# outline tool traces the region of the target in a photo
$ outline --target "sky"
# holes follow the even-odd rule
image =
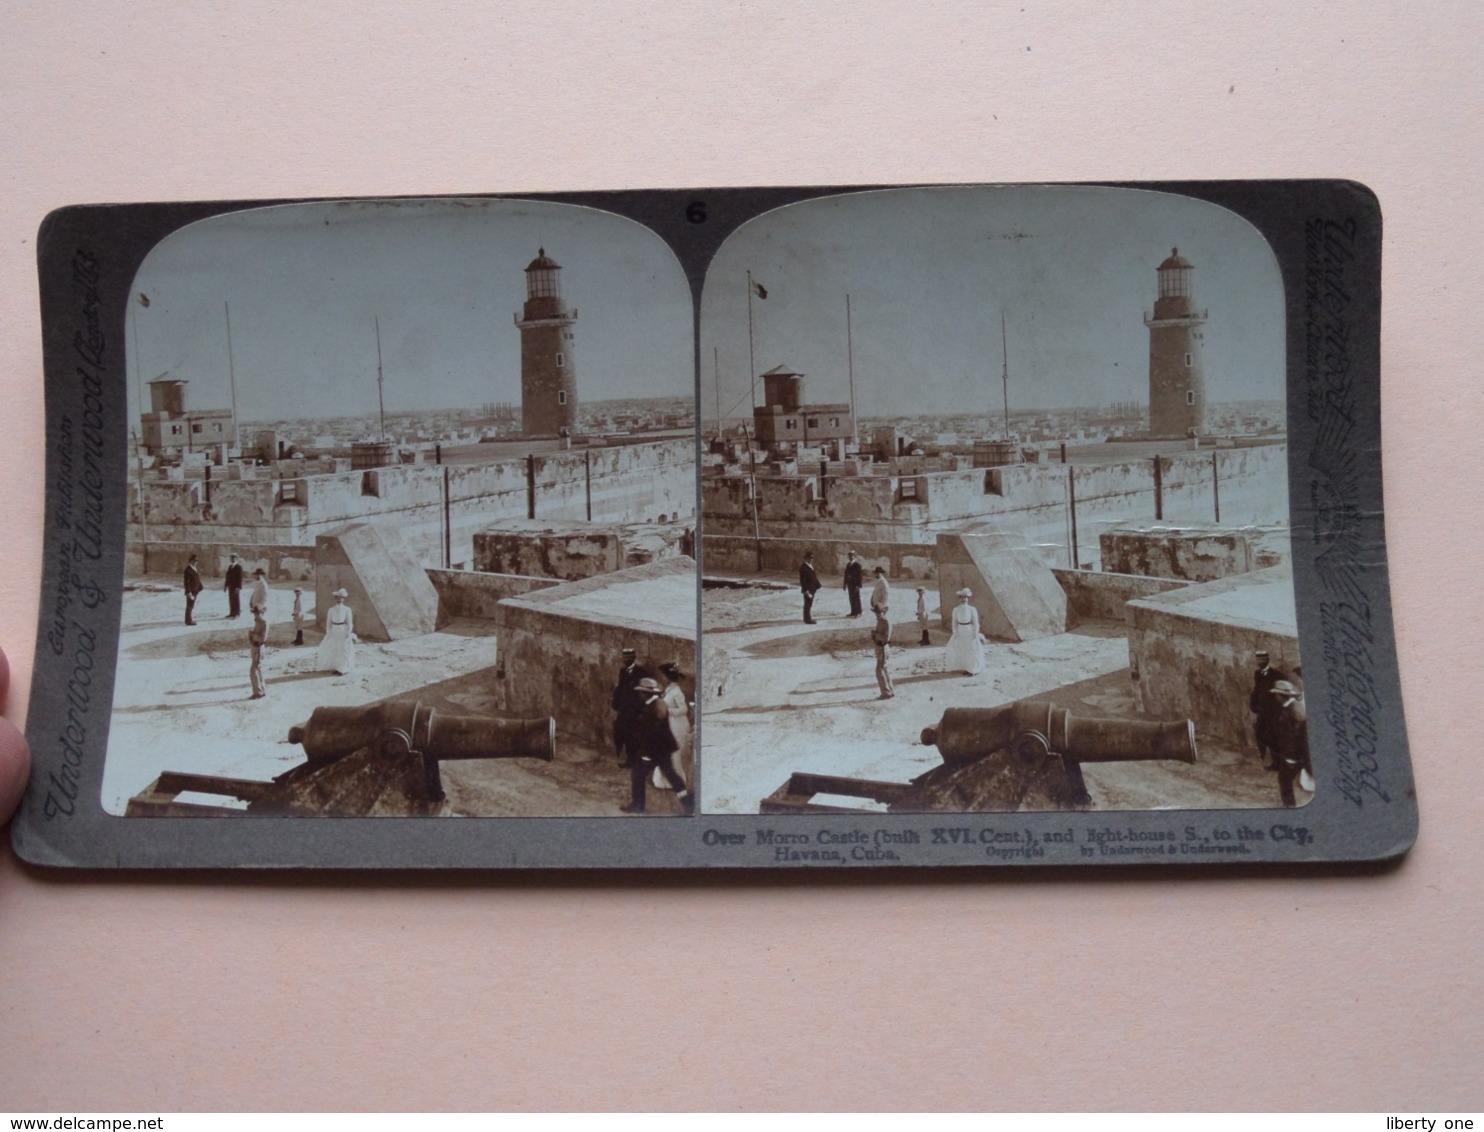
[[[1247,221],[1217,206],[1172,194],[1102,187],[972,186],[858,192],[786,206],[748,222],[727,240],[708,270],[702,297],[700,389],[704,417],[721,412],[733,417],[750,413],[747,271],[768,293],[752,302],[754,358],[758,374],[781,364],[805,375],[805,398],[812,403],[850,401],[846,301],[849,294],[856,409],[861,417],[1003,411],[1001,313],[1006,327],[1010,409],[1091,406],[1148,399],[1148,331],[1142,321],[1157,295],[1156,269],[1176,245],[1192,264],[1195,305],[1210,310],[1203,347],[1208,402],[1285,397],[1283,292],[1278,266],[1267,243]]]
[[[379,318],[387,412],[479,406],[491,401],[519,402],[520,344],[513,317],[525,301],[525,268],[542,246],[562,267],[562,288],[568,307],[578,309],[574,347],[581,400],[691,395],[694,388],[692,299],[680,265],[663,241],[639,224],[598,210],[544,202],[440,199],[431,201],[341,202],[275,206],[214,217],[173,233],[150,251],[136,276],[126,334],[131,420],[136,419],[143,384],[163,374],[187,380],[187,404],[197,409],[232,406],[227,340],[228,307],[239,416],[247,420],[374,414],[378,411],[376,322]]]

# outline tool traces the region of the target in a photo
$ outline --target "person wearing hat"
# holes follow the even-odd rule
[[[799,581],[801,592],[803,596],[803,621],[807,624],[815,624],[812,614],[812,608],[815,595],[821,586],[813,561],[813,552],[805,552],[804,559],[799,570]]]
[[[920,630],[920,646],[927,646],[931,644],[929,633],[929,625],[926,598],[926,587],[919,585],[916,589],[916,617]]]
[[[651,674],[638,664],[636,650],[626,646],[622,650],[622,664],[611,697],[611,708],[614,714],[613,734],[615,753],[620,768],[631,768],[637,760],[636,729],[642,703],[636,692],[636,685]]]
[[[346,602],[349,593],[342,587],[333,592],[334,603],[327,612],[325,635],[321,642],[316,659],[316,668],[321,671],[331,671],[344,675],[355,671],[355,642],[353,612]]]
[[[863,584],[863,567],[854,551],[850,551],[844,573],[844,587],[847,591],[850,608],[850,617],[855,618],[860,617],[863,611],[860,594]]]
[[[1277,707],[1272,732],[1272,748],[1282,804],[1286,808],[1296,807],[1294,785],[1297,781],[1303,789],[1313,791],[1313,782],[1307,731],[1307,712],[1302,691],[1290,680],[1278,679],[1267,694]]]
[[[251,610],[254,622],[248,633],[248,639],[250,650],[250,669],[251,699],[265,698],[266,690],[262,672],[263,650],[266,642],[268,626],[263,609],[253,606]]]
[[[984,669],[985,654],[977,608],[971,603],[972,591],[967,588],[958,590],[959,605],[954,608],[951,618],[951,636],[945,650],[944,671],[962,671],[975,676]]]
[[[185,618],[185,625],[195,625],[193,613],[196,600],[205,587],[200,577],[197,554],[191,554],[183,572],[183,586],[186,597]]]
[[[672,766],[680,777],[687,782],[691,781],[692,773],[690,768],[692,735],[691,706],[681,681],[684,675],[675,660],[667,660],[658,667],[663,680],[663,698],[666,706],[670,728],[676,742],[676,749],[671,756]]]
[[[1270,693],[1279,681],[1289,679],[1288,674],[1271,666],[1269,651],[1257,650],[1255,654],[1256,666],[1252,689],[1249,699],[1249,709],[1254,717],[1254,734],[1263,768],[1270,770],[1277,769],[1273,751],[1275,743],[1275,729],[1279,714],[1278,702]]]
[[[646,813],[646,788],[649,775],[657,768],[675,791],[685,813],[692,810],[691,796],[684,781],[675,771],[671,757],[676,748],[676,741],[669,722],[668,713],[659,683],[653,677],[645,676],[634,686],[634,695],[640,706],[634,729],[633,739],[636,755],[630,768],[631,801],[620,805],[622,812],[633,814]]]
[[[303,605],[303,587],[295,587],[292,613],[292,617],[295,629],[295,638],[293,643],[297,646],[301,646],[305,643],[303,635],[304,620]]]
[[[879,609],[873,606],[875,622],[871,635],[875,656],[875,675],[877,680],[880,700],[894,698],[894,687],[888,667],[890,656],[890,639],[891,627],[884,609]]]
[[[884,615],[889,611],[890,589],[886,574],[886,569],[878,565],[874,569],[875,580],[870,600],[870,605],[873,612]]]
[[[229,603],[229,612],[225,619],[234,619],[240,616],[240,593],[244,583],[243,569],[240,563],[238,555],[234,553],[229,556],[230,563],[225,575],[224,589],[227,594]]]
[[[268,601],[268,589],[266,581],[266,572],[261,566],[254,570],[254,582],[249,599],[249,611],[255,613],[262,613],[266,616]]]

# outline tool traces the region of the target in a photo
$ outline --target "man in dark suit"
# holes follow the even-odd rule
[[[815,624],[812,615],[812,607],[815,595],[821,586],[817,573],[813,564],[813,552],[806,552],[804,560],[799,569],[799,582],[801,591],[803,595],[803,621],[807,624]]]
[[[1277,707],[1272,732],[1274,767],[1277,773],[1282,805],[1288,809],[1296,806],[1294,783],[1299,781],[1304,789],[1312,789],[1312,768],[1308,743],[1306,707],[1302,691],[1289,680],[1280,679],[1267,694]]]
[[[226,619],[236,619],[241,614],[240,596],[244,580],[244,572],[237,555],[233,553],[230,557],[230,564],[226,572],[224,586],[229,602],[229,612]]]
[[[1269,654],[1266,650],[1258,650],[1255,654],[1257,668],[1254,677],[1253,688],[1249,698],[1249,708],[1254,716],[1254,729],[1256,741],[1264,769],[1276,769],[1273,757],[1275,730],[1280,711],[1277,699],[1269,693],[1279,681],[1288,679],[1287,674],[1271,666]]]
[[[860,594],[863,583],[863,568],[855,552],[850,551],[844,573],[844,586],[848,595],[850,607],[850,617],[855,618],[861,616],[863,611]]]
[[[193,614],[194,606],[198,596],[204,588],[199,571],[197,555],[191,554],[183,574],[183,587],[186,596],[185,619],[185,625],[195,625]]]
[[[633,698],[638,707],[633,726],[633,762],[630,768],[630,801],[618,807],[625,813],[642,814],[646,812],[646,792],[649,778],[657,769],[676,793],[683,813],[690,814],[693,808],[692,797],[684,781],[674,768],[671,756],[678,746],[669,722],[669,713],[656,680],[646,675],[633,688]]]
[[[636,690],[638,683],[651,675],[645,668],[637,664],[637,653],[633,648],[623,648],[622,653],[623,662],[611,698],[611,708],[614,713],[613,731],[615,751],[620,767],[632,767],[637,759],[637,722],[640,717],[644,702]]]

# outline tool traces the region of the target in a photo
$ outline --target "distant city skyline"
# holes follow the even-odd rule
[[[447,405],[387,410],[386,416],[389,421],[413,417],[442,416],[480,416],[487,407],[506,404],[518,411],[519,401],[492,401],[469,405]],[[689,393],[648,397],[624,397],[584,400],[582,405],[584,412],[595,412],[617,406],[652,404],[656,406],[684,402],[686,408],[693,408],[694,399]],[[316,422],[375,419],[380,411],[374,408],[368,411],[345,413],[298,415],[270,414],[263,417],[242,417],[243,423],[262,424],[293,422]]]
[[[562,265],[563,296],[579,313],[574,351],[579,367],[579,401],[694,395],[691,290],[673,253],[648,229],[624,218],[579,206],[514,200],[441,199],[335,202],[271,206],[212,217],[171,234],[150,252],[136,275],[125,325],[131,423],[149,406],[148,382],[162,375],[187,381],[187,404],[196,409],[231,407],[233,370],[240,420],[377,414],[377,321],[380,329],[386,410],[390,413],[439,411],[500,401],[520,403],[520,335],[513,318],[525,300],[525,268],[542,247]]]
[[[767,296],[754,292],[752,345],[758,374],[780,364],[805,374],[805,398],[814,403],[850,400],[845,295],[850,294],[856,409],[859,416],[1003,412],[1001,314],[1007,334],[1010,411],[1040,407],[1091,408],[1119,401],[1148,402],[1149,337],[1142,320],[1156,298],[1156,267],[1176,247],[1194,266],[1195,304],[1210,311],[1203,347],[1209,401],[1282,400],[1286,391],[1283,292],[1276,260],[1264,239],[1245,220],[1217,206],[1181,196],[1144,190],[1073,186],[968,186],[860,192],[795,204],[753,219],[728,238],[708,270],[702,297],[700,389],[706,419],[720,411],[731,419],[750,415],[747,273]]]

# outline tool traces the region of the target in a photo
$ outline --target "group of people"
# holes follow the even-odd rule
[[[316,669],[343,675],[354,671],[356,638],[353,613],[347,602],[348,592],[340,587],[333,594],[334,603],[326,614],[326,631],[316,655]],[[259,566],[252,571],[254,580],[248,599],[248,611],[254,621],[248,632],[251,699],[265,698],[267,689],[262,674],[263,653],[268,633],[267,615],[269,596],[265,570]],[[244,587],[245,573],[238,554],[231,554],[223,585],[228,600],[226,620],[241,617],[241,592]],[[191,554],[183,572],[183,587],[185,594],[185,625],[197,625],[194,615],[196,604],[204,588],[200,572],[199,555]],[[304,646],[305,618],[302,587],[295,587],[291,617],[295,629],[294,646]]]
[[[619,807],[624,813],[641,814],[646,813],[646,793],[652,776],[656,785],[665,784],[676,793],[684,814],[694,812],[694,798],[684,773],[691,756],[691,705],[680,682],[683,675],[676,661],[667,661],[657,666],[664,685],[638,662],[637,651],[629,646],[622,650],[622,663],[611,698],[614,744],[619,766],[630,771],[630,800]]]
[[[228,609],[225,619],[236,619],[241,616],[241,592],[244,587],[244,569],[237,554],[232,554],[224,578],[223,589],[227,595]],[[191,554],[183,572],[183,587],[186,599],[185,612],[185,625],[195,625],[194,613],[196,604],[204,588],[200,573],[198,554]],[[254,571],[254,583],[249,602],[250,611],[255,605],[266,608],[267,588],[264,569],[259,568]]]
[[[224,576],[223,589],[227,596],[228,610],[224,619],[234,620],[241,616],[241,593],[244,587],[245,573],[238,554],[229,555],[229,564]],[[197,602],[205,587],[201,577],[198,554],[191,554],[183,571],[183,587],[186,599],[185,612],[185,625],[196,625],[194,614]],[[265,570],[260,567],[253,571],[254,580],[249,599],[249,612],[259,609],[266,611],[268,596]]]
[[[981,633],[978,613],[972,602],[972,592],[966,588],[958,591],[959,603],[951,617],[952,633],[945,652],[945,669],[975,675],[983,670],[985,663],[984,639]],[[892,699],[895,694],[889,670],[891,628],[888,616],[891,591],[886,569],[879,565],[873,568],[874,581],[869,598],[869,606],[876,619],[870,636],[876,653],[876,674],[880,699]],[[861,593],[864,587],[864,567],[855,551],[849,551],[842,583],[849,601],[849,618],[859,618],[864,612]],[[803,619],[806,624],[817,624],[812,615],[815,596],[822,587],[811,551],[806,553],[799,569],[799,584],[803,599]],[[920,632],[919,645],[931,645],[925,586],[917,586],[915,613]]]

